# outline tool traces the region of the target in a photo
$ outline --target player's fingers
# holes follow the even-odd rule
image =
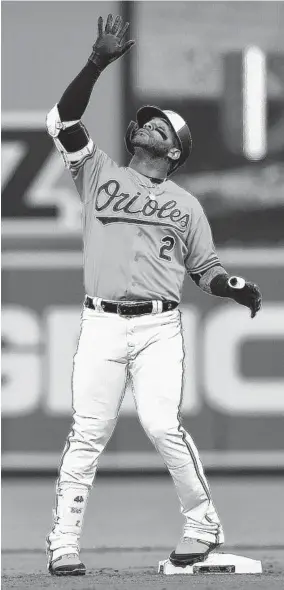
[[[113,17],[112,18],[112,14],[109,14],[107,18],[107,20],[105,28],[105,33],[111,33]]]
[[[258,301],[256,305],[256,312],[258,312],[261,308],[261,301]]]
[[[251,306],[251,317],[253,318],[255,317],[257,312],[261,309],[261,299],[256,299]]]
[[[122,18],[119,16],[117,16],[112,27],[112,34],[116,34],[120,29],[122,24]]]
[[[98,36],[101,37],[103,33],[103,18],[100,16],[98,19]]]
[[[122,28],[118,33],[117,36],[120,41],[120,43],[123,39],[127,31],[129,26],[129,22],[126,22]]]
[[[254,318],[255,317],[258,310],[257,309],[255,305],[256,304],[252,304],[250,310],[251,308],[251,318]]]
[[[129,41],[125,43],[126,44],[122,47],[121,51],[121,55],[123,55],[128,51],[129,51],[131,47],[135,44],[135,41],[133,40],[129,40]]]

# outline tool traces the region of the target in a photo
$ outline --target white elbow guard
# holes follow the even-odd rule
[[[46,127],[49,135],[52,137],[56,147],[63,158],[65,167],[69,169],[76,165],[81,163],[85,158],[87,156],[91,154],[94,148],[93,142],[80,120],[66,121],[61,121],[57,105],[57,103],[46,116]],[[58,138],[59,133],[69,127],[76,125],[77,124],[81,125],[84,129],[86,137],[86,146],[75,152],[68,152],[62,143]]]
[[[70,121],[64,122],[61,121],[57,105],[56,103],[55,106],[51,109],[47,115],[46,120],[46,125],[48,133],[54,138],[58,136],[61,130],[64,130],[69,127],[79,122],[79,120]]]

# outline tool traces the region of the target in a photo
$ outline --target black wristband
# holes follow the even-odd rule
[[[74,125],[59,132],[58,138],[68,153],[69,152],[76,152],[84,148],[87,144],[89,140],[89,135],[84,125],[80,121]]]
[[[219,274],[213,278],[210,283],[210,287],[211,291],[212,294],[221,297],[232,297],[232,290],[229,286],[228,283],[229,275],[225,274]]]

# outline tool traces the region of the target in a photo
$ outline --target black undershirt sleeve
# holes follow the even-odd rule
[[[228,273],[221,273],[212,278],[210,283],[210,287],[212,295],[215,295],[221,297],[225,297],[234,298],[235,292],[229,287],[228,282]],[[190,273],[190,277],[198,286],[202,275],[206,274],[207,270],[199,274],[195,273]],[[221,266],[219,263],[214,266]]]
[[[190,278],[195,282],[198,287],[201,277],[208,271],[206,270],[200,273],[189,273]],[[219,267],[221,266],[220,262],[219,264],[214,265],[214,269],[215,267]]]
[[[61,120],[64,121],[80,120],[85,111],[90,99],[93,88],[101,72],[97,66],[89,60],[87,63],[75,78],[69,85],[63,94],[58,104],[58,109]]]
[[[67,121],[80,120],[85,111],[90,99],[94,85],[100,74],[99,68],[92,62],[88,61],[87,63],[75,78],[69,85],[63,94],[57,106],[61,121]],[[89,140],[89,136],[87,131],[83,124],[80,122],[59,132],[58,138],[68,152],[76,152],[84,148],[87,144]]]

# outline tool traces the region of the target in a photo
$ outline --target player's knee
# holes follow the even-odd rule
[[[172,429],[174,426],[169,424],[169,423],[157,418],[153,419],[153,417],[147,419],[147,418],[140,417],[141,423],[145,431],[149,438],[157,442],[162,439],[166,438],[168,431]]]
[[[108,441],[114,429],[116,422],[116,418],[107,419],[103,419],[75,414],[73,426],[69,439],[77,439],[78,442],[82,442],[91,447],[104,446]]]

